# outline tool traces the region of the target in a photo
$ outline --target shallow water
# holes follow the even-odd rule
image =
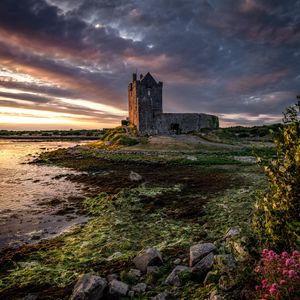
[[[64,175],[79,173],[69,169],[53,166],[45,166],[31,164],[27,164],[36,154],[42,151],[72,146],[80,143],[76,142],[56,141],[40,141],[0,140],[0,249],[7,246],[17,246],[27,243],[31,243],[46,237],[53,236],[75,224],[86,221],[86,217],[81,216],[76,214],[76,210],[61,214],[57,214],[56,211],[66,205],[70,198],[84,198],[84,186],[65,179]]]

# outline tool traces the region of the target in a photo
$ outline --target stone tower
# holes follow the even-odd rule
[[[163,82],[156,82],[149,72],[144,76],[141,74],[139,80],[134,72],[132,81],[128,87],[129,119],[129,123],[136,126],[139,135],[167,134],[176,134],[193,132],[197,132],[204,128],[214,129],[219,127],[219,121],[217,116],[200,113],[163,113],[162,104],[162,94]]]
[[[148,72],[145,76],[141,75],[139,81],[137,78],[137,74],[134,73],[132,82],[128,86],[129,117],[129,122],[137,127],[138,132],[143,132],[143,134],[151,134],[155,133],[154,122],[155,115],[156,116],[163,113],[162,106],[162,92],[163,82],[156,82],[152,75]]]

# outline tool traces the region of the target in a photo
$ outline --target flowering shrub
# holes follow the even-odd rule
[[[277,154],[275,158],[270,163],[264,164],[259,157],[258,162],[262,164],[269,183],[269,187],[268,191],[263,198],[256,203],[256,212],[254,218],[254,223],[256,230],[269,247],[280,249],[286,249],[287,247],[291,249],[297,249],[300,245],[300,224],[299,220],[300,212],[300,112],[300,97],[298,97],[298,103],[293,106],[287,108],[286,113],[284,113],[284,125],[279,134],[274,140]]]
[[[255,287],[256,291],[256,299],[262,300],[273,299],[279,299],[300,300],[300,254],[298,251],[294,251],[290,254],[285,251],[278,255],[273,250],[264,249],[262,253],[261,259],[259,264],[255,270],[260,280],[260,284]]]

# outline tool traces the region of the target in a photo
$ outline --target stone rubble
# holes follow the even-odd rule
[[[190,247],[189,257],[182,257],[173,259],[173,269],[164,280],[164,284],[170,286],[171,292],[166,290],[149,299],[156,300],[166,300],[172,291],[176,291],[179,287],[184,285],[188,280],[196,280],[206,286],[212,285],[217,290],[213,290],[209,296],[208,300],[224,300],[223,294],[230,292],[236,287],[236,282],[233,274],[240,261],[239,256],[246,257],[247,253],[246,249],[239,243],[242,239],[238,227],[232,227],[219,242],[222,248],[222,253],[226,250],[227,254],[222,254],[218,254],[216,244],[205,242],[201,242]],[[143,295],[146,291],[150,291],[155,287],[155,283],[148,283],[147,278],[156,278],[161,273],[163,262],[162,254],[156,248],[148,248],[135,257],[132,262],[136,266],[125,273],[131,276],[131,284],[126,283],[119,280],[120,274],[109,274],[106,280],[96,275],[86,274],[82,275],[78,280],[75,286],[70,300],[98,300],[112,297],[118,299],[121,297],[126,297],[130,299]],[[189,266],[181,264],[187,262],[189,258]],[[230,251],[234,251],[238,257],[234,256]],[[238,236],[238,239],[231,240],[231,238]],[[240,247],[236,247],[238,242]]]
[[[102,299],[103,293],[107,285],[107,281],[101,277],[89,274],[83,274],[78,280],[75,286],[72,294],[70,300],[97,300]]]
[[[133,263],[134,263],[136,268],[144,273],[147,271],[147,267],[152,266],[157,266],[163,264],[163,261],[161,253],[156,249],[154,248],[149,248],[137,256],[133,259]]]
[[[190,254],[189,259],[190,257],[189,266],[192,267],[197,264],[200,260],[210,253],[216,250],[216,246],[214,244],[210,243],[200,243],[195,245],[194,244],[191,248],[190,246]]]

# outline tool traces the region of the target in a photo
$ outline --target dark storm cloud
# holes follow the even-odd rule
[[[46,82],[47,85],[10,80],[2,80],[0,75],[0,85],[8,89],[12,88],[44,95],[40,100],[51,104],[53,110],[58,104],[53,99],[57,97],[79,98],[110,105],[126,109],[126,89],[132,71],[151,72],[164,82],[165,108],[170,111],[201,111],[219,114],[240,114],[241,118],[234,119],[241,124],[255,123],[255,116],[271,114],[271,121],[288,105],[294,102],[294,96],[299,93],[300,73],[300,1],[258,0],[150,0],[146,1],[136,0],[2,0],[0,4],[0,63],[17,72],[27,73]],[[23,95],[23,100],[31,98],[38,103],[39,94],[34,97]],[[260,119],[268,121],[268,116]],[[69,110],[77,109],[65,106]],[[86,114],[93,113],[87,109]],[[227,121],[234,120],[228,117]]]

